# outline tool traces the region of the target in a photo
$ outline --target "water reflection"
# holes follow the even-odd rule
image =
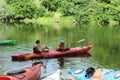
[[[93,36],[94,40],[94,44],[93,44],[94,46],[93,51],[90,52],[95,54],[92,54],[93,58],[91,59],[94,61],[96,61],[103,66],[109,68],[116,69],[120,69],[120,67],[117,65],[120,65],[119,63],[120,57],[119,55],[118,55],[120,51],[119,52],[120,48],[119,50],[120,47],[119,46],[120,44],[118,40],[120,40],[120,37],[117,36],[120,34],[120,31],[117,31],[120,29],[117,25],[116,27],[110,26],[106,26],[108,27],[101,27],[98,29],[96,29],[94,30],[99,30],[95,32],[94,33],[94,38]],[[95,29],[93,28],[92,30],[93,30]],[[117,30],[116,28],[117,26]]]
[[[64,67],[64,57],[60,58],[58,58],[60,69],[63,69]]]

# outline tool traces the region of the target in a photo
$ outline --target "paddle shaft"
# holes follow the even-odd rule
[[[82,39],[76,42],[74,42],[70,44],[68,44],[69,47],[73,44],[79,43],[85,41],[85,39]]]

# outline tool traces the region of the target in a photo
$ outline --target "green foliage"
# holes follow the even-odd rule
[[[43,15],[46,17],[53,17],[54,16],[54,12],[45,12],[47,13]]]
[[[32,19],[30,18],[46,17],[54,17],[54,14],[59,11],[60,15],[62,12],[62,16],[74,16],[77,22],[86,22],[97,21],[101,23],[109,23],[111,19],[111,21],[116,21],[120,22],[120,6],[120,1],[118,0],[0,0],[0,18],[9,18],[7,17],[17,20],[19,20],[27,18]]]
[[[61,9],[60,9],[64,16],[68,16],[76,14],[75,13],[75,5],[73,3],[64,1],[61,3]]]
[[[34,17],[40,17],[44,16],[46,12],[46,11],[45,7],[41,6],[40,7],[35,9],[36,10],[35,13]],[[35,15],[36,15],[37,16],[35,16]]]
[[[10,7],[11,6],[7,4],[5,0],[0,0],[0,19],[8,17],[13,14],[14,14],[11,9]]]
[[[31,18],[29,19],[39,17],[44,15],[45,11],[45,8],[42,6],[38,6],[40,7],[36,6],[35,2],[34,4],[32,0],[31,1],[25,0],[13,0],[9,1],[11,0],[6,1],[10,4],[15,14],[12,16],[13,19],[18,20],[27,18]]]
[[[60,5],[61,0],[42,0],[41,2],[42,6],[43,6],[49,11],[57,11],[58,7],[60,7],[61,3]]]
[[[88,5],[85,6],[80,9],[76,10],[77,11],[75,15],[76,20],[79,22],[82,22],[80,21],[84,22],[97,21],[103,24],[109,24],[110,19],[111,20],[114,20],[119,21],[120,17],[119,15],[120,9],[118,9],[119,7],[114,6],[110,4],[102,3],[99,2],[94,0],[91,0]]]
[[[110,4],[111,2],[111,0],[99,0],[97,1],[104,2]]]
[[[16,7],[14,8],[15,16],[14,14],[13,18],[18,20],[26,18],[30,18],[34,17],[34,16],[36,9],[36,8],[33,3],[26,1],[18,1],[14,3],[12,3],[12,7]]]
[[[98,5],[96,1],[92,1],[88,0],[90,1],[85,3],[87,3],[87,5],[84,3],[86,0],[81,0],[84,1],[84,2],[80,3],[82,4],[78,6],[80,7],[76,8],[76,12],[75,17],[77,22],[86,22],[93,21],[97,19],[98,18],[94,16],[98,15],[99,12],[97,12],[100,11],[101,8],[99,8],[101,7],[97,8],[99,6],[95,6]],[[96,9],[99,9],[98,11]],[[90,3],[90,4],[89,5],[89,3]],[[82,8],[81,9],[81,7],[82,7]]]

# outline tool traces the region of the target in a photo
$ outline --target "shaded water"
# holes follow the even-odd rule
[[[32,63],[36,61],[41,61],[45,64],[44,65],[42,68],[42,76],[46,76],[53,72],[54,71],[60,68],[65,69],[72,67],[85,67],[96,66],[105,67],[113,69],[117,69],[120,70],[120,47],[120,36],[119,38],[120,32],[120,27],[118,26],[106,26],[86,25],[59,25],[61,26],[56,25],[48,26],[49,25],[43,26],[35,24],[0,24],[0,40],[13,39],[17,40],[17,44],[13,46],[0,46],[0,73],[1,75],[10,70],[25,68],[26,67],[31,66]],[[83,42],[72,45],[72,47],[78,46],[89,45],[93,45],[93,47],[89,52],[92,56],[90,59],[86,58],[74,58],[54,59],[46,59],[29,61],[21,62],[12,62],[11,60],[11,56],[12,54],[21,53],[27,53],[32,52],[32,48],[34,44],[36,39],[40,39],[41,41],[41,45],[43,46],[47,45],[50,49],[55,49],[57,44],[58,44],[59,40],[63,40],[68,44],[75,42],[83,38],[86,40]]]

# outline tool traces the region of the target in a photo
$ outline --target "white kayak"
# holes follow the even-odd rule
[[[54,71],[56,72],[48,76],[41,80],[61,80],[60,77],[60,70],[56,70],[58,71]]]

